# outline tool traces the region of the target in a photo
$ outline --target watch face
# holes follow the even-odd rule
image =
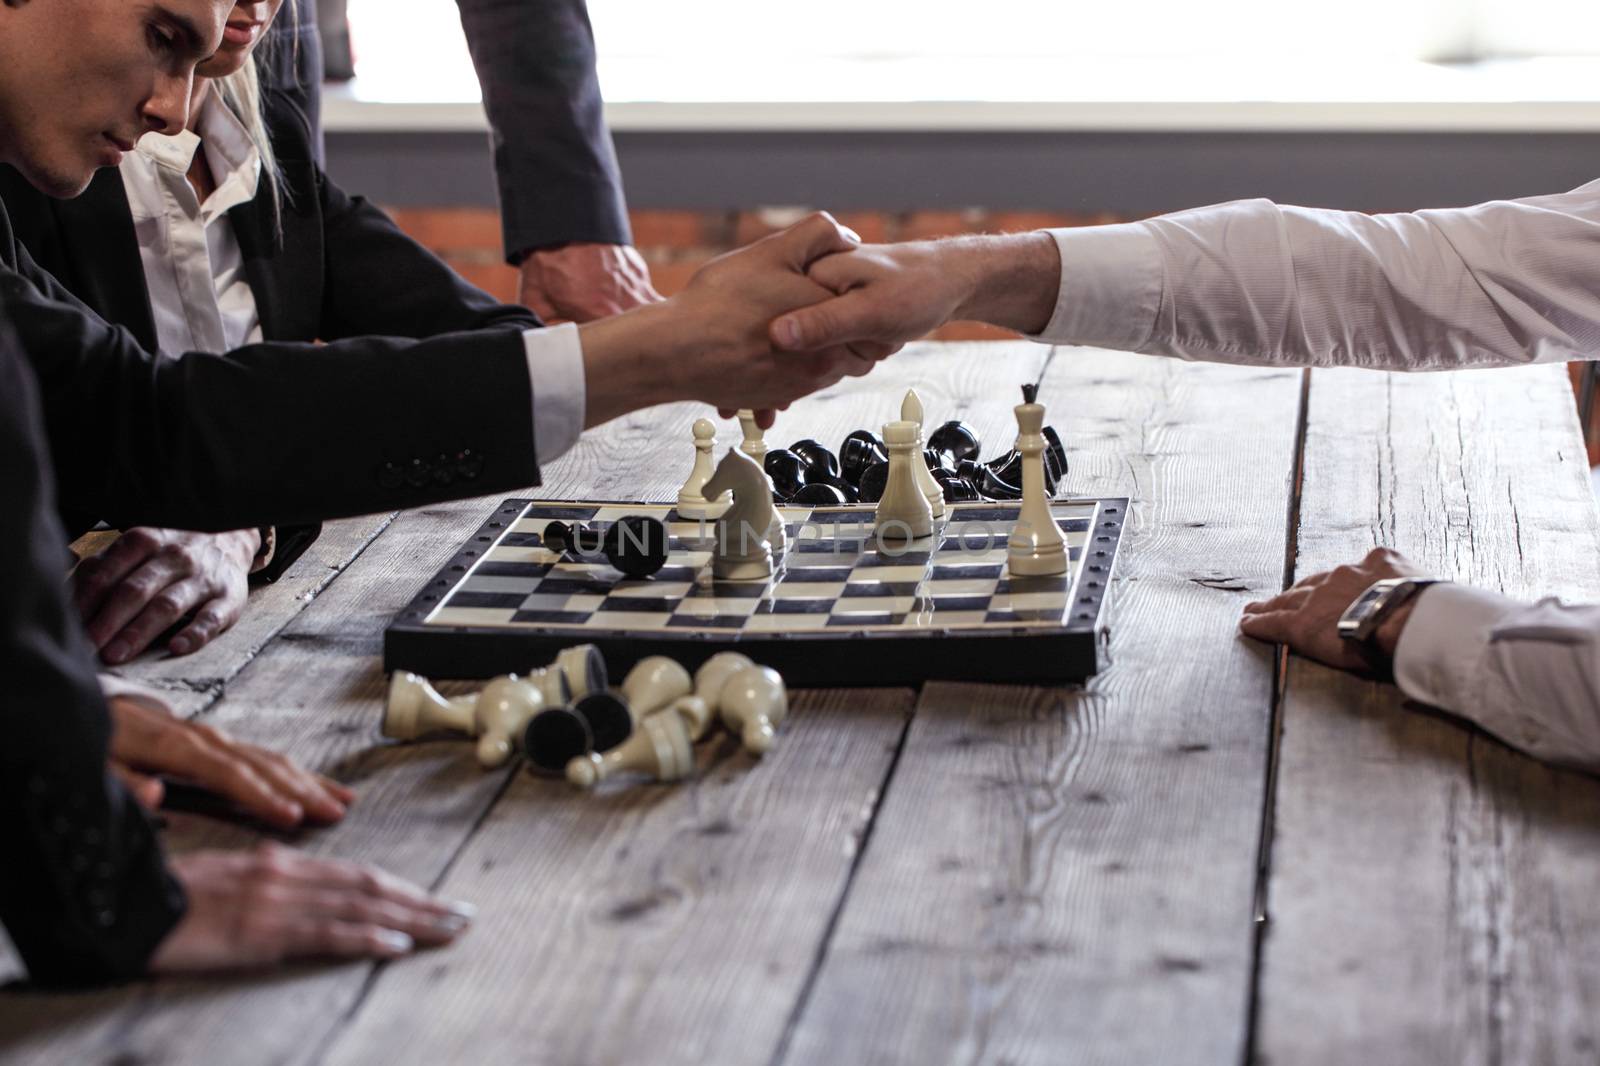
[[[1375,583],[1360,594],[1339,619],[1337,628],[1341,638],[1364,641],[1373,627],[1378,606],[1400,579],[1386,579]]]

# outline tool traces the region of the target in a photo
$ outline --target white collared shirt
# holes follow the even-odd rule
[[[1226,203],[1131,224],[1051,231],[1061,256],[1061,281],[1053,318],[1038,339],[1213,361],[1293,366],[1357,366],[1388,370],[1423,370],[1588,359],[1600,357],[1600,180],[1566,193],[1461,208],[1381,215],[1280,206],[1261,199]],[[1600,606],[1565,607],[1550,599],[1529,605],[1474,588],[1441,584],[1422,591],[1399,642],[1394,666],[1398,685],[1408,696],[1470,718],[1492,733],[1545,759],[1600,770]]]
[[[132,214],[161,355],[175,357],[189,351],[222,352],[262,340],[260,316],[227,211],[254,198],[261,190],[261,156],[238,117],[212,91],[202,108],[195,129],[174,135],[146,134],[123,160],[120,170]],[[523,331],[533,402],[537,460],[544,465],[571,448],[583,429],[586,395],[582,351],[576,325]],[[202,148],[216,187],[201,203],[186,176],[197,149]]]

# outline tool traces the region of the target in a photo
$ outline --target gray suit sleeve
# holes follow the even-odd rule
[[[501,204],[506,257],[515,264],[533,249],[573,242],[631,244],[621,178],[611,138],[604,124],[593,34],[584,0],[457,0],[488,115]]]

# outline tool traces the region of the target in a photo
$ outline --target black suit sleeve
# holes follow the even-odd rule
[[[221,355],[190,353],[179,359],[158,358],[142,350],[126,330],[106,324],[64,290],[12,240],[0,214],[0,320],[9,321],[40,382],[43,410],[63,507],[101,516],[116,526],[155,525],[214,531],[275,524],[296,525],[538,484],[531,392],[523,337],[514,329],[443,335],[419,342],[390,337],[367,337],[326,344],[256,344]]]
[[[109,723],[89,653],[61,582],[66,549],[51,497],[51,476],[34,380],[8,337],[0,337],[0,480],[6,491],[0,513],[0,677],[5,678],[0,745],[0,851],[6,870],[0,878],[0,918],[36,983],[85,985],[128,978],[142,974],[150,955],[184,912],[182,889],[168,874],[154,832],[142,812],[105,770]]]
[[[529,250],[570,242],[631,243],[619,168],[609,133],[604,124],[593,34],[584,0],[457,0],[490,123],[508,261],[519,262]]]

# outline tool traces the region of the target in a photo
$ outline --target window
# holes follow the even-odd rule
[[[602,80],[609,101],[743,101],[1170,99],[1373,99],[1448,94],[1454,64],[1472,60],[1543,55],[1600,55],[1600,3],[1565,0],[1351,0],[1322,4],[1261,0],[1132,0],[1122,3],[1075,3],[1067,0],[809,0],[804,4],[749,0],[590,0]],[[478,93],[453,2],[416,0],[397,18],[392,0],[348,0],[362,96],[396,100],[473,100]],[[1552,91],[1557,98],[1592,98],[1599,86],[1586,63]]]

